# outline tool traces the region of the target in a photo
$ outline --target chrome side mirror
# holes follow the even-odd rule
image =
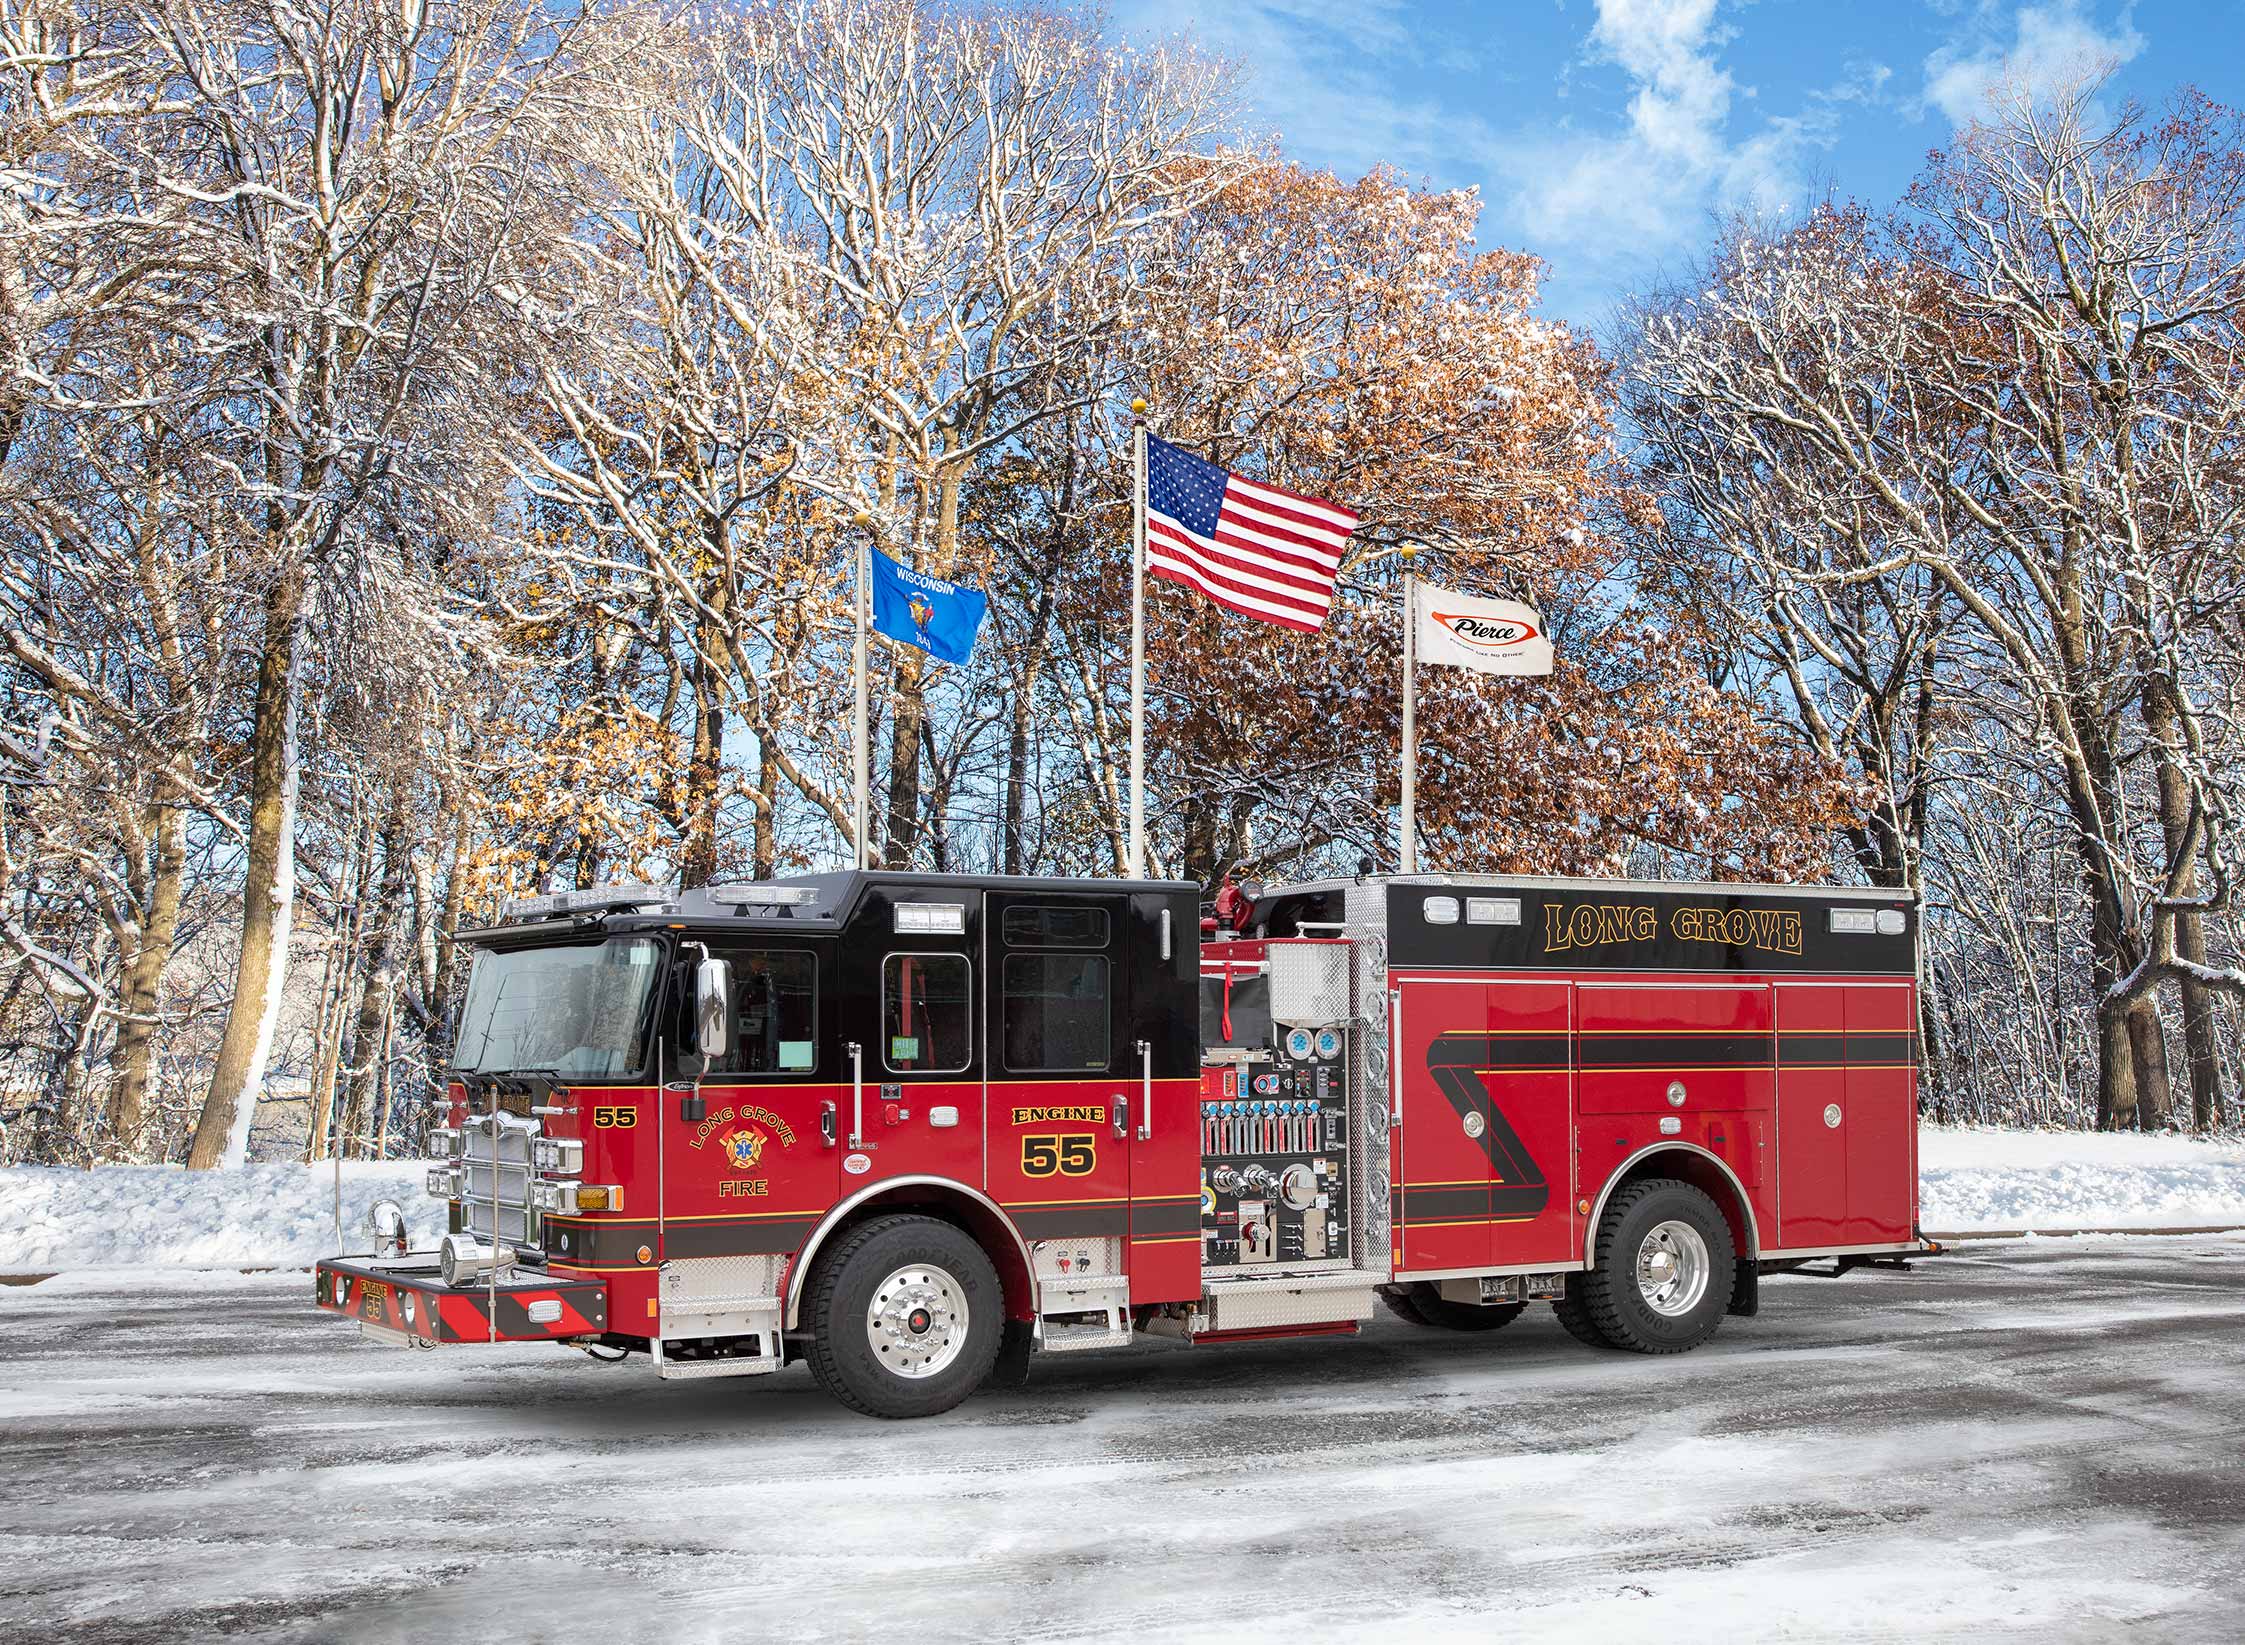
[[[724,960],[706,957],[697,963],[695,971],[696,1020],[696,1048],[702,1057],[713,1059],[724,1056],[728,1051],[732,1016],[729,967]]]
[[[394,1200],[384,1199],[374,1203],[368,1211],[367,1222],[374,1240],[374,1254],[380,1258],[403,1257],[407,1252],[408,1236],[405,1218],[400,1206]]]

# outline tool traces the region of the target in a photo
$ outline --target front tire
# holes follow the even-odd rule
[[[990,1376],[1003,1336],[1004,1310],[1000,1283],[991,1261],[972,1238],[952,1224],[924,1216],[878,1217],[847,1233],[837,1247],[822,1257],[811,1286],[808,1312],[815,1332],[807,1357],[819,1386],[840,1402],[867,1415],[896,1419],[934,1415],[956,1406]]]
[[[1707,1341],[1722,1324],[1735,1284],[1736,1256],[1729,1224],[1710,1197],[1688,1184],[1667,1178],[1637,1182],[1615,1194],[1600,1222],[1593,1269],[1572,1279],[1559,1315],[1571,1333],[1584,1338],[1586,1329],[1609,1347],[1650,1355],[1682,1353]]]

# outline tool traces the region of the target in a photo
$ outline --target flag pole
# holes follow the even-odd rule
[[[870,575],[867,552],[873,517],[862,509],[853,516],[852,524],[857,528],[853,566],[853,616],[854,620],[852,745],[853,795],[853,827],[856,869],[863,870],[869,866],[868,817],[869,804],[867,583]]]
[[[1144,830],[1144,582],[1146,527],[1146,400],[1132,400],[1133,491],[1132,532],[1129,793],[1128,808],[1128,845],[1124,877],[1136,879],[1145,873],[1146,858]]]
[[[1401,779],[1400,872],[1406,875],[1416,873],[1416,754],[1415,697],[1416,629],[1415,558],[1419,546],[1406,542],[1399,550],[1405,568],[1402,583],[1403,616],[1402,748]]]

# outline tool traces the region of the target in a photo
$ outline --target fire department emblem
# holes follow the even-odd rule
[[[759,1164],[766,1139],[759,1131],[737,1129],[728,1133],[723,1140],[727,1161],[735,1169],[746,1171],[756,1169]]]

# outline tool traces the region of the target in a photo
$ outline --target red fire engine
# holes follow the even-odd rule
[[[1379,1304],[1428,1328],[1493,1330],[1542,1299],[1583,1342],[1644,1353],[1687,1351],[1757,1304],[1757,1278],[1827,1258],[1842,1270],[1929,1248],[1916,1231],[1914,907],[1870,890],[1502,878],[1370,877],[1224,895],[1208,920],[1190,884],[853,872],[678,893],[636,886],[531,899],[478,945],[427,1187],[450,1212],[437,1250],[409,1252],[396,1207],[376,1207],[377,1251],[318,1264],[315,1300],[393,1344],[554,1340],[598,1352],[645,1352],[663,1377],[750,1376],[803,1358],[830,1394],[873,1415],[929,1415],[1048,1353],[1121,1345],[1143,1330],[1201,1343],[1354,1332]]]

